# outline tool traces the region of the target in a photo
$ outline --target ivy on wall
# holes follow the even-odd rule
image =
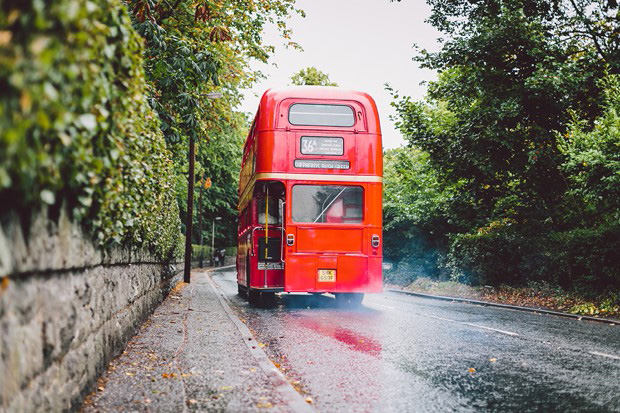
[[[100,246],[127,245],[148,247],[160,259],[171,259],[179,246],[180,236],[179,212],[175,196],[173,165],[161,132],[159,119],[147,103],[147,85],[144,77],[141,38],[134,32],[126,10],[120,0],[98,0],[86,2],[74,0],[5,0],[0,7],[0,164],[0,217],[10,211],[29,212],[48,204],[52,209],[67,205],[73,217],[86,226]]]

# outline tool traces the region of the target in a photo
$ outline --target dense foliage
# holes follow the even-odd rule
[[[338,83],[333,82],[329,79],[329,75],[319,70],[315,67],[308,67],[301,70],[292,75],[291,79],[292,85],[306,85],[329,86],[338,86]]]
[[[433,53],[421,51],[417,58],[423,66],[439,70],[439,79],[430,84],[427,99],[418,103],[394,93],[398,125],[421,163],[405,149],[398,149],[399,155],[420,164],[409,176],[401,172],[397,186],[386,185],[386,199],[396,199],[409,188],[415,188],[409,198],[425,200],[429,196],[426,182],[429,176],[435,177],[428,203],[438,205],[421,219],[408,217],[406,228],[416,228],[435,250],[436,272],[480,284],[523,283],[532,280],[544,280],[587,290],[620,288],[620,264],[612,257],[619,246],[618,174],[619,132],[617,120],[620,62],[619,11],[616,3],[585,0],[525,0],[509,1],[429,0],[432,10],[430,22],[447,36],[440,51]],[[403,167],[402,160],[394,165],[387,163],[387,175]],[[403,252],[389,248],[387,253],[398,259]],[[386,221],[392,207],[387,206]]]
[[[262,37],[266,25],[276,25],[288,46],[299,47],[291,39],[291,31],[287,26],[287,17],[292,13],[304,13],[294,8],[294,0],[255,1],[247,0],[202,1],[128,0],[134,26],[147,43],[144,53],[146,75],[150,85],[149,101],[162,121],[162,129],[168,148],[173,154],[178,199],[184,223],[187,198],[188,143],[191,138],[197,142],[196,159],[196,180],[202,182],[209,178],[213,185],[206,190],[203,185],[196,185],[194,216],[195,225],[203,218],[202,234],[194,227],[194,242],[211,235],[211,222],[217,216],[224,218],[216,226],[217,244],[234,245],[237,193],[237,182],[243,143],[250,121],[245,115],[235,110],[241,99],[240,88],[251,85],[261,74],[250,69],[251,60],[266,62],[273,51],[273,45],[264,44]],[[208,100],[208,93],[221,92],[221,98]]]
[[[180,235],[178,209],[175,198],[172,162],[161,132],[159,120],[148,103],[142,56],[142,42],[133,29],[127,13],[120,1],[93,1],[57,0],[49,2],[5,0],[0,10],[0,151],[0,216],[11,210],[20,212],[27,218],[32,210],[48,204],[51,212],[66,206],[77,220],[83,222],[102,247],[123,244],[148,247],[162,259],[169,259],[174,253]]]
[[[298,47],[291,39],[286,20],[290,13],[304,13],[294,8],[294,0],[209,2],[136,0],[104,2],[100,1],[56,0],[48,3],[6,0],[2,3],[0,15],[0,190],[0,214],[18,210],[27,219],[32,211],[47,204],[53,216],[65,205],[76,220],[84,223],[103,248],[119,244],[149,247],[163,259],[171,259],[178,243],[187,204],[188,140],[196,140],[196,202],[199,208],[194,215],[194,225],[202,220],[202,233],[194,232],[196,241],[210,235],[214,217],[222,217],[215,227],[219,245],[234,245],[236,207],[236,190],[242,145],[249,121],[246,115],[234,110],[241,100],[240,88],[249,85],[262,74],[250,70],[251,59],[266,62],[274,47],[262,43],[262,32],[267,24],[275,24],[290,47]],[[211,100],[214,91],[220,92],[221,99]]]

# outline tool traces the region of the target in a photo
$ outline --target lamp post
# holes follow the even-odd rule
[[[193,212],[193,198],[195,174],[194,172],[195,156],[195,140],[191,135],[190,138],[188,156],[189,165],[188,176],[188,186],[187,209],[186,234],[185,256],[184,269],[184,283],[190,283],[191,264],[192,252],[191,248],[192,236]],[[199,95],[208,99],[216,99],[222,97],[222,93],[207,93]]]
[[[212,238],[211,247],[212,253],[211,262],[214,266],[214,251],[215,253],[214,246],[214,235],[215,221],[218,221],[222,219],[221,217],[215,217],[212,222]]]

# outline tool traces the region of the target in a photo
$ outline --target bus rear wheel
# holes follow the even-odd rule
[[[247,299],[248,295],[247,287],[243,286],[242,285],[238,283],[238,295],[243,298],[246,299]]]
[[[260,291],[254,290],[256,289],[249,288],[248,291],[248,300],[250,305],[255,306],[259,306],[261,297],[260,295]]]
[[[339,307],[355,308],[360,306],[362,302],[364,297],[364,293],[336,293],[335,296],[336,302]]]
[[[276,296],[274,292],[264,292],[257,290],[253,289],[249,289],[248,295],[248,299],[249,303],[253,306],[264,308],[268,308],[276,306]]]

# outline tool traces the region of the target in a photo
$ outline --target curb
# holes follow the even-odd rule
[[[580,321],[584,320],[605,323],[611,325],[620,325],[620,320],[605,318],[600,318],[589,316],[584,316],[556,311],[550,310],[504,304],[476,300],[456,297],[438,296],[422,293],[393,289],[386,289],[390,292],[431,299],[454,302],[459,302],[483,306],[494,307],[519,311],[557,316],[561,317],[570,318]]]
[[[278,392],[289,409],[294,412],[315,412],[315,409],[307,403],[288,381],[281,371],[277,369],[265,352],[260,347],[249,329],[236,315],[230,307],[227,299],[222,293],[211,278],[209,273],[217,270],[226,269],[227,267],[209,268],[203,272],[209,284],[215,293],[224,310],[240,332],[243,339],[251,354],[255,359],[259,366],[275,386],[275,390]]]

